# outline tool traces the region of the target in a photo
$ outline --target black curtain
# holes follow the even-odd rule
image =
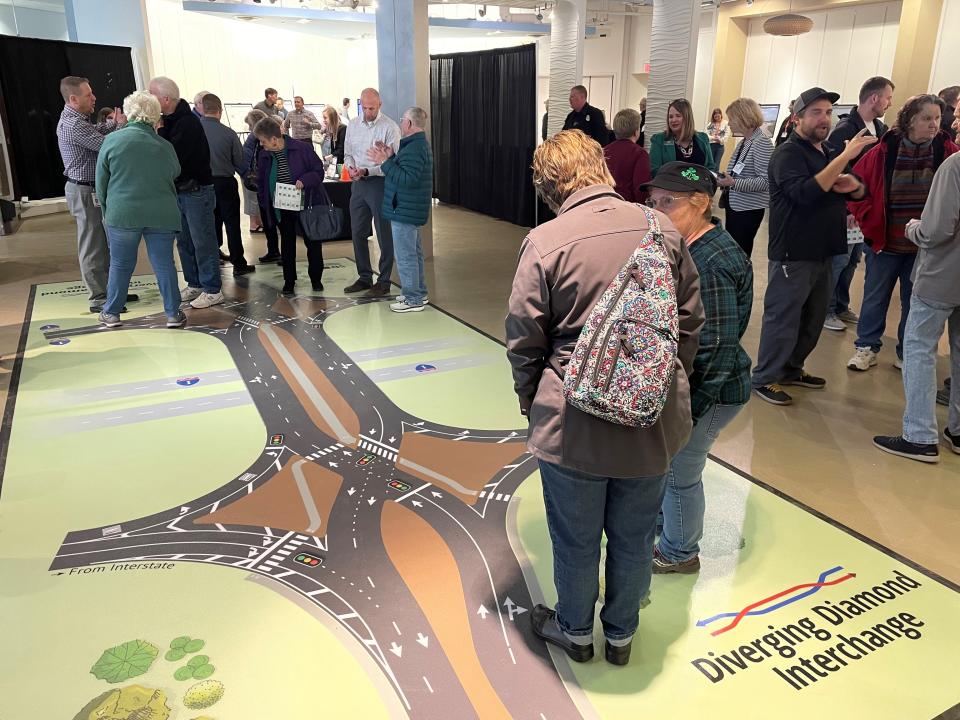
[[[470,53],[431,56],[431,94],[432,140],[434,159],[435,196],[440,200],[524,226],[533,226],[535,195],[532,184],[531,164],[538,131],[536,108],[536,53],[534,44]]]
[[[0,104],[13,168],[15,197],[26,196],[37,199],[62,196],[64,192],[63,166],[56,138],[56,128],[64,103],[59,91],[60,80],[69,74],[89,78],[99,108],[121,106],[124,98],[136,89],[130,48],[15,37],[0,35]]]

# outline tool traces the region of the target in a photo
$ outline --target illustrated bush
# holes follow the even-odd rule
[[[209,661],[209,657],[205,655],[197,655],[189,661],[187,665],[180,668],[173,674],[176,680],[183,681],[191,679],[200,680],[205,680],[214,674],[215,668]]]
[[[191,709],[204,709],[210,707],[219,701],[223,697],[225,690],[224,685],[220,682],[216,680],[204,680],[190,687],[184,695],[183,700],[184,706]]]
[[[158,647],[145,640],[132,640],[104,651],[100,658],[91,668],[91,672],[96,677],[111,683],[119,683],[147,672],[159,653]]]
[[[186,655],[198,652],[205,646],[205,641],[201,639],[194,639],[187,636],[180,636],[171,641],[170,648],[165,655],[165,659],[172,662],[176,662],[183,659]],[[190,679],[194,675],[192,674],[181,677],[174,676],[180,680]],[[203,679],[210,676],[206,675],[195,679]]]

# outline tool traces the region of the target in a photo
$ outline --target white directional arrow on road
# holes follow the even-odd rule
[[[511,621],[514,621],[515,616],[527,611],[527,609],[514,603],[508,595],[503,604],[507,610]]]
[[[268,537],[263,539],[263,544],[262,542],[263,547],[266,547],[272,544],[272,538]]]
[[[367,501],[370,506],[374,505],[376,501],[376,498],[374,497],[370,497]]]
[[[334,468],[338,467],[338,464],[334,462],[331,461],[327,464],[331,467]]]
[[[252,383],[262,383],[262,379],[260,376],[256,376],[258,377],[255,377],[248,382]]]
[[[423,646],[424,648],[428,648],[429,638],[422,633],[418,633],[417,642]]]
[[[422,507],[423,505],[421,502],[414,500],[410,502],[412,503],[411,504],[416,507]]]
[[[349,496],[352,496],[356,491],[354,487],[352,487],[347,491]]]
[[[441,493],[435,491],[431,491],[431,494],[436,498],[441,498],[443,497]]]
[[[248,557],[252,557],[258,553],[258,550],[255,548],[250,548],[248,552]]]
[[[395,641],[391,643],[390,652],[394,653],[398,658],[402,656],[402,645],[398,645]]]
[[[389,439],[390,444],[391,443],[393,443],[396,441],[396,437],[395,436],[391,436]]]
[[[181,506],[180,511],[181,515],[189,511],[191,507],[187,506]]]
[[[476,613],[481,616],[481,619],[485,619],[490,612],[484,605],[481,605]]]
[[[273,451],[272,451],[265,453],[272,457],[277,457],[277,452]]]

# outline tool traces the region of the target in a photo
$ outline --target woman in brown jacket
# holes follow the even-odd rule
[[[606,640],[606,660],[623,665],[629,660],[630,644],[637,627],[640,602],[649,590],[656,518],[664,492],[664,475],[672,458],[687,441],[691,428],[689,380],[703,318],[697,270],[670,219],[658,214],[676,289],[679,323],[678,362],[667,400],[656,424],[646,429],[614,424],[574,408],[564,400],[562,373],[589,314],[645,235],[649,225],[643,209],[616,196],[600,145],[578,131],[564,131],[547,140],[534,154],[533,171],[538,194],[559,217],[530,231],[522,246],[506,319],[507,348],[522,414],[529,418],[528,449],[538,458],[552,544],[558,601],[555,611],[539,604],[530,615],[535,634],[563,648],[574,661],[585,662],[593,657],[594,608],[599,595],[598,572],[602,534],[607,534],[606,591],[600,618]]]

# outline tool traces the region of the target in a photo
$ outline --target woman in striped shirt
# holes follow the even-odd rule
[[[760,107],[753,99],[739,98],[731,103],[726,110],[731,130],[742,137],[729,162],[726,176],[719,179],[719,185],[728,191],[725,228],[749,258],[751,254],[755,238],[769,203],[768,165],[773,148],[772,142],[763,129],[764,119]]]

